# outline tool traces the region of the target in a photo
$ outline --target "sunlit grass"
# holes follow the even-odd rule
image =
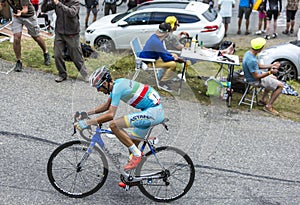
[[[181,95],[177,96],[177,92],[172,92],[173,97],[178,97],[184,100],[194,101],[196,100],[201,103],[206,104],[211,104],[211,99],[205,94],[206,90],[205,81],[207,77],[214,76],[217,72],[220,66],[219,64],[206,62],[198,62],[188,68],[186,76],[187,84],[183,84]],[[89,73],[101,66],[105,65],[110,67],[113,77],[116,78],[122,77],[131,78],[135,71],[135,63],[133,54],[129,51],[121,51],[114,53],[100,53],[97,59],[90,58],[85,61]],[[23,66],[55,74],[57,75],[57,70],[55,66],[54,60],[52,57],[52,64],[46,67],[43,63],[43,52],[34,40],[30,39],[28,40],[22,40],[22,58]],[[300,98],[286,95],[280,95],[274,106],[281,114],[282,117],[300,122]],[[0,58],[8,61],[15,62],[15,56],[13,50],[12,43],[7,41],[0,43]],[[66,62],[68,76],[72,78],[77,78],[78,72],[75,66],[72,62]],[[138,80],[146,80],[154,85],[153,74],[140,73]],[[241,97],[240,93],[235,92],[233,95],[232,107],[237,108],[238,101]],[[47,39],[46,42],[51,56],[53,56],[53,39]],[[300,94],[300,83],[295,81],[287,82]],[[248,48],[243,49],[239,48],[235,53],[241,57]],[[160,90],[161,95],[166,96],[171,96],[171,94],[166,92]],[[249,109],[245,106],[241,106],[239,109],[245,110]],[[177,70],[179,73],[182,67],[178,65]],[[262,109],[262,108],[254,105],[254,109]],[[235,70],[241,69],[241,66],[236,66]],[[225,76],[227,75],[226,71],[223,71],[222,75]],[[191,96],[195,96],[195,98],[191,98]]]

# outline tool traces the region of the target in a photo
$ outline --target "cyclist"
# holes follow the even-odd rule
[[[86,129],[90,125],[96,125],[110,121],[109,126],[118,139],[126,146],[133,155],[129,162],[124,167],[125,171],[133,169],[138,165],[142,157],[142,153],[137,147],[140,141],[139,138],[142,139],[146,136],[150,126],[161,123],[164,119],[164,112],[158,92],[148,85],[124,78],[113,80],[111,77],[109,69],[104,66],[94,71],[89,80],[92,87],[96,87],[97,91],[109,95],[108,100],[104,103],[86,113],[89,115],[106,112],[103,114],[93,119],[81,120],[74,124],[75,127],[80,130]],[[118,107],[121,100],[135,108],[140,109],[141,111],[128,114],[116,119],[114,118]],[[133,127],[134,129],[130,135],[123,128]]]

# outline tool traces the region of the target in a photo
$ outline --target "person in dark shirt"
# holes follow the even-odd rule
[[[266,35],[263,37],[268,40],[271,38],[276,38],[278,35],[276,31],[277,31],[277,20],[279,15],[282,10],[282,0],[265,0],[264,3],[265,9],[266,7],[267,14],[266,18],[267,20]],[[272,18],[272,17],[274,18],[273,27],[273,33],[274,34],[270,35],[270,26]]]
[[[40,29],[37,20],[37,16],[35,15],[35,11],[33,6],[29,0],[20,0],[16,1],[12,0],[0,0],[0,7],[2,7],[5,1],[9,4],[13,11],[12,25],[11,29],[13,33],[13,47],[17,61],[13,71],[19,72],[23,69],[22,65],[21,56],[21,41],[23,25],[27,26],[28,34],[36,41],[43,51],[44,55],[44,65],[51,65],[51,59],[44,40],[40,35]]]
[[[162,68],[164,69],[164,71],[160,81],[160,86],[167,91],[171,92],[172,90],[169,85],[173,76],[173,72],[176,71],[176,62],[178,62],[182,63],[183,59],[179,58],[176,54],[172,54],[168,51],[166,49],[164,43],[164,39],[168,36],[171,29],[171,25],[168,23],[163,22],[159,25],[159,29],[152,35],[150,37],[147,41],[142,51],[139,56],[139,57],[149,59],[156,59],[155,63],[155,67]]]
[[[58,83],[67,80],[67,74],[65,62],[64,57],[64,51],[67,45],[69,53],[71,59],[82,76],[84,81],[88,83],[88,75],[87,70],[85,66],[84,61],[80,40],[80,29],[79,16],[80,4],[78,0],[44,0],[41,8],[42,12],[46,12],[54,9],[57,16],[55,28],[54,51],[54,55],[56,67],[59,72],[59,76],[54,80]]]

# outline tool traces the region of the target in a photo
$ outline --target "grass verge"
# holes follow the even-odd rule
[[[187,71],[186,76],[187,82],[183,84],[180,96],[177,96],[177,92],[171,94],[160,90],[161,95],[179,97],[184,100],[195,101],[208,105],[212,103],[212,98],[206,96],[206,92],[205,79],[210,76],[214,76],[217,72],[219,68],[219,64],[204,62],[199,62],[189,67]],[[109,53],[99,53],[99,57],[96,59],[86,59],[86,66],[90,73],[97,68],[104,65],[110,66],[113,77],[116,78],[122,77],[131,78],[134,73],[135,63],[133,54],[129,51],[121,51],[123,52]],[[45,66],[43,63],[43,55],[39,46],[35,43],[33,39],[22,40],[22,58],[23,66],[55,74],[58,74],[53,57],[51,66]],[[294,121],[300,122],[300,98],[298,97],[286,95],[280,95],[273,106],[280,112],[282,118],[290,119]],[[12,44],[7,41],[0,43],[0,58],[8,61],[15,62],[15,57]],[[76,68],[72,62],[67,62],[66,64],[69,77],[73,78],[77,78],[78,72]],[[151,74],[145,72],[140,74],[137,80],[142,82],[146,80],[147,83],[155,85],[153,77]],[[233,93],[232,108],[235,109],[242,94],[235,92]],[[300,83],[295,81],[289,81],[288,83],[299,93],[300,91]],[[51,56],[53,55],[53,39],[46,39],[46,43],[49,49]],[[247,49],[243,48],[237,48],[236,54],[242,57]],[[221,99],[214,98],[213,101],[218,101],[225,104],[226,102]],[[254,106],[254,110],[261,110],[263,107]],[[242,106],[237,109],[247,110],[247,106]],[[180,72],[181,68],[179,64],[176,71]],[[236,70],[242,69],[238,65],[235,69]],[[222,74],[226,77],[226,72]],[[174,88],[178,88],[177,84]]]

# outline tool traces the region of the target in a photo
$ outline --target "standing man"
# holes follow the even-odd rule
[[[259,37],[251,40],[251,49],[245,53],[242,63],[245,79],[249,82],[256,83],[260,86],[264,88],[264,92],[262,98],[259,102],[264,105],[263,110],[269,113],[275,115],[280,114],[273,108],[273,104],[276,99],[280,95],[283,88],[283,83],[278,80],[273,74],[277,73],[280,66],[280,62],[274,62],[273,64],[265,65],[258,64],[256,55],[261,52],[267,41],[263,38]],[[269,100],[268,98],[267,100],[268,94],[270,91],[272,92]],[[261,70],[269,69],[267,72]]]
[[[294,32],[295,18],[297,10],[298,10],[299,0],[287,0],[286,11],[286,27],[285,31],[281,32],[284,34],[293,34]]]
[[[278,34],[277,33],[277,20],[279,15],[280,15],[282,8],[282,0],[266,0],[265,2],[264,0],[265,7],[267,11],[267,17],[266,15],[267,23],[265,39],[269,40],[272,36],[272,38],[276,38]],[[272,17],[274,18],[273,27],[273,33],[274,34],[270,35],[270,26],[272,18]]]
[[[13,71],[20,72],[23,70],[21,58],[21,41],[23,25],[27,26],[28,34],[36,41],[43,51],[44,55],[44,65],[51,65],[51,60],[44,39],[40,35],[40,29],[37,21],[37,17],[35,14],[34,8],[30,0],[19,0],[21,1],[6,0],[10,6],[12,8],[13,12],[12,27],[11,27],[13,34],[13,47],[17,61]],[[0,0],[0,7],[1,9],[5,0]]]
[[[59,76],[54,80],[59,83],[67,79],[67,74],[64,57],[64,50],[67,45],[70,56],[76,67],[81,74],[84,81],[88,82],[88,75],[87,70],[85,66],[80,41],[80,29],[79,16],[80,4],[78,0],[52,0],[48,1],[44,0],[42,6],[42,12],[46,12],[54,9],[57,16],[55,28],[54,53],[55,63],[57,68],[59,72]]]
[[[218,3],[218,8],[222,17],[223,22],[225,26],[225,33],[224,37],[227,37],[228,25],[231,21],[232,13],[232,8],[234,8],[235,4],[235,0],[219,0]]]
[[[97,15],[99,8],[98,0],[85,0],[86,9],[85,24],[85,28],[89,27],[88,26],[88,23],[91,10],[93,14],[93,21],[91,22],[95,22],[97,18]]]
[[[104,5],[105,3],[104,10],[104,14],[105,16],[110,14],[110,10],[112,14],[115,14],[117,9],[115,8],[117,8],[116,4],[116,0],[104,0]]]
[[[246,25],[246,30],[245,35],[246,35],[250,34],[249,29],[249,24],[250,24],[249,20],[252,10],[254,2],[254,0],[240,0],[238,14],[238,29],[237,34],[240,35],[241,33],[241,27],[243,16],[245,13]]]

